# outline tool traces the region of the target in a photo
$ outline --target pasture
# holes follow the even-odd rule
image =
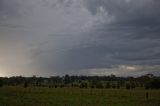
[[[9,86],[5,86],[1,88],[0,89],[0,106],[160,106],[160,90],[145,90],[142,88],[138,88],[131,90],[127,90],[122,88],[120,89],[100,89],[92,88],[94,89],[88,88],[84,89],[80,88],[58,88],[38,87],[30,87],[26,88],[14,86],[14,87]],[[148,92],[148,100],[146,97],[146,92]]]

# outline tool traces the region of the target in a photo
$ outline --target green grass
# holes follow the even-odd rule
[[[89,89],[69,88],[38,88],[34,88],[28,87],[30,88],[16,87],[4,87],[0,88],[0,106],[160,106],[160,90],[151,90],[137,89],[133,90],[119,89],[120,90],[112,89]],[[149,99],[147,100],[145,96],[147,91],[148,93],[149,91]]]

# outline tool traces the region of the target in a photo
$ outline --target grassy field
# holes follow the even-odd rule
[[[36,88],[10,87],[3,87],[1,88],[0,89],[0,106],[160,106],[160,90],[151,90],[137,89],[133,90],[119,89],[90,89],[70,88]],[[149,94],[149,98],[147,100],[146,97],[146,92],[150,93]]]

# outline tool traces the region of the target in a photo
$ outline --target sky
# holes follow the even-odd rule
[[[118,76],[140,76],[148,73],[152,73],[155,75],[160,75],[160,0],[0,0],[0,76],[16,76],[20,75],[25,76],[30,76],[34,75],[41,76],[48,76],[63,75],[67,74],[72,75],[109,75],[114,74]]]

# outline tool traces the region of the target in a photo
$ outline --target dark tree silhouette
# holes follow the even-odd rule
[[[0,87],[3,87],[3,81],[4,80],[0,79]]]
[[[105,88],[111,88],[111,85],[109,81],[108,81],[105,86]]]
[[[121,87],[126,87],[126,89],[133,89],[136,87],[144,87],[144,85],[146,89],[160,89],[160,77],[156,76],[151,75],[153,74],[148,74],[143,76],[142,76],[134,78],[135,77],[118,77],[114,75],[106,76],[72,76],[66,75],[61,77],[59,76],[52,76],[48,78],[44,77],[38,77],[34,76],[30,77],[17,76],[9,77],[0,77],[0,87],[7,85],[8,86],[22,86],[26,88],[26,87],[31,86],[37,86],[53,88],[52,87],[58,88],[56,87],[70,87],[70,86],[74,87],[87,88],[88,86],[91,88],[111,88],[118,89]]]

